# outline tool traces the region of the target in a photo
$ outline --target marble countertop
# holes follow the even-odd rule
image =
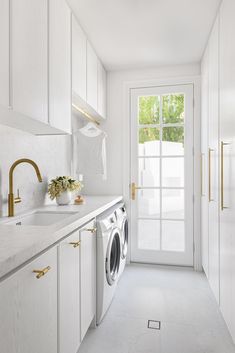
[[[69,205],[65,206],[49,205],[36,210],[38,211],[72,213],[68,217],[50,226],[23,226],[9,225],[3,223],[10,220],[8,218],[2,218],[0,221],[0,280],[3,279],[13,271],[54,244],[59,241],[64,237],[117,203],[122,200],[122,196],[85,196],[86,201],[84,205]],[[29,214],[30,212],[24,213],[25,214]]]

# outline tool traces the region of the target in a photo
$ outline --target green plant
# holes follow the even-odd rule
[[[74,179],[73,179],[69,176],[60,176],[53,179],[51,180],[49,185],[48,188],[48,193],[50,197],[52,200],[59,196],[64,192],[66,191],[70,191],[81,190],[81,189],[83,186],[80,182]]]

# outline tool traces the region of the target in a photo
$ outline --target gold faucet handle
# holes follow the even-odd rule
[[[14,203],[20,203],[22,201],[20,196],[19,193],[19,189],[17,189],[17,196],[18,197],[14,198]]]

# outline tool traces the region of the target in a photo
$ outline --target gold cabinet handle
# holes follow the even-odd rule
[[[209,184],[208,193],[209,202],[214,201],[214,199],[210,196],[212,195],[211,190],[211,155],[213,151],[214,153],[214,149],[209,148],[208,155],[209,170],[208,177]]]
[[[97,229],[98,228],[87,228],[83,230],[86,231],[93,233],[93,234],[96,233]]]
[[[224,146],[230,145],[230,143],[228,143],[221,141],[221,209],[222,211],[229,208],[229,207],[224,206]]]
[[[47,267],[41,270],[33,270],[33,273],[37,273],[37,274],[36,278],[39,279],[48,273],[49,270],[51,270],[51,268],[52,267],[48,266]]]
[[[74,248],[76,248],[80,246],[81,242],[80,240],[76,242],[71,242],[68,244],[73,245]]]
[[[143,188],[136,186],[136,185],[133,181],[131,184],[131,199],[134,200],[136,199],[136,190],[141,189]]]

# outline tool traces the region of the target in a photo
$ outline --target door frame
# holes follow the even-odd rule
[[[201,204],[201,198],[200,194],[201,190],[201,140],[200,136],[201,126],[201,113],[200,115],[201,107],[201,91],[200,86],[201,80],[200,76],[188,76],[186,77],[158,79],[139,81],[124,82],[123,87],[124,108],[122,124],[123,138],[122,145],[123,143],[123,193],[129,215],[131,211],[130,203],[131,201],[130,193],[131,173],[131,158],[130,139],[131,133],[130,129],[131,125],[131,89],[152,87],[157,86],[170,86],[185,85],[189,84],[193,85],[194,106],[193,107],[193,136],[194,142],[193,165],[193,197],[194,201],[193,208],[193,214],[194,218],[193,223],[193,241],[194,243],[193,266],[196,271],[202,271],[201,248],[201,218],[200,214]],[[127,262],[130,262],[130,251],[128,251],[128,255]],[[128,246],[131,247],[131,240]],[[130,226],[130,234],[132,230]]]

